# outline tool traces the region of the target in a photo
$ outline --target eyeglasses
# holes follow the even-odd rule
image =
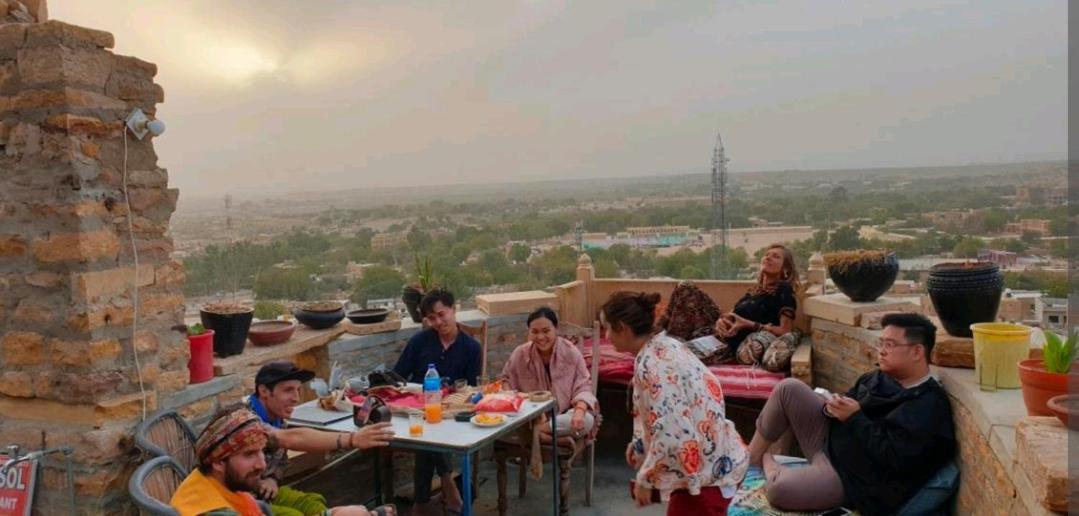
[[[879,339],[876,344],[876,349],[881,350],[886,350],[891,351],[898,347],[909,346],[916,345],[911,343],[902,343],[895,341],[891,340]]]

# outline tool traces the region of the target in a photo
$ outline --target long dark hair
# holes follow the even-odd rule
[[[661,299],[660,294],[639,292],[620,291],[613,294],[601,308],[605,319],[608,325],[618,324],[630,328],[635,336],[640,336],[652,333],[655,328],[655,309]]]

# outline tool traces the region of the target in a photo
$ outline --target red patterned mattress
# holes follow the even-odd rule
[[[709,367],[721,383],[726,396],[743,399],[767,399],[776,385],[787,376],[782,373],[773,373],[751,366],[730,364]],[[634,370],[634,356],[629,353],[618,352],[606,339],[601,339],[599,375],[601,382],[627,385],[631,383]],[[590,342],[581,349],[587,363],[591,364],[591,348]]]

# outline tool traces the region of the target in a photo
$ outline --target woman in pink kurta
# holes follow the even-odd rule
[[[561,414],[555,421],[560,436],[568,434],[574,437],[588,436],[593,439],[596,428],[595,421],[598,411],[598,401],[592,392],[590,375],[583,356],[577,348],[567,340],[557,336],[558,318],[552,309],[544,307],[536,310],[527,318],[530,340],[516,348],[504,366],[503,374],[511,388],[521,392],[550,391],[556,400]],[[548,441],[551,433],[549,425],[543,425],[541,430]]]

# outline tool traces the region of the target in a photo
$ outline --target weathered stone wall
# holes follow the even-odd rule
[[[871,330],[819,319],[812,319],[812,364],[814,384],[834,392],[844,392],[851,387],[860,375],[872,370],[876,367],[876,351],[873,345],[879,337],[880,330]]]
[[[0,444],[19,444],[25,451],[63,445],[75,447],[77,505],[88,514],[128,512],[126,481],[134,465],[130,435],[143,414],[187,387],[187,339],[169,328],[182,322],[184,271],[170,256],[174,245],[166,232],[179,192],[167,188],[167,172],[160,167],[150,139],[140,141],[125,134],[123,120],[137,106],[152,116],[164,90],[154,82],[156,65],[110,52],[113,35],[54,21],[42,23],[9,23],[13,6],[26,6],[37,20],[45,17],[44,1],[0,1],[0,24],[0,293]],[[68,513],[62,458],[45,459],[35,509],[48,514]],[[130,212],[125,202],[123,169],[125,141]],[[137,307],[132,292],[136,283],[139,289]],[[132,239],[140,262],[135,268]],[[132,326],[137,316],[137,336]]]
[[[1002,464],[992,449],[988,440],[980,430],[971,412],[954,397],[950,397],[959,447],[959,460],[961,475],[956,505],[958,514],[980,514],[1015,515],[1028,513],[1019,497],[1015,486],[1006,473]]]

